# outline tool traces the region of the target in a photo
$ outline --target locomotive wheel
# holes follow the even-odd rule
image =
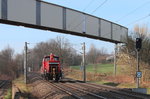
[[[45,69],[44,72],[44,76],[45,80],[49,79],[47,77],[47,73]]]
[[[58,82],[59,80],[59,75],[57,74],[55,78],[55,81]]]
[[[53,80],[53,75],[50,75],[49,78],[49,80]]]
[[[45,80],[48,80],[48,75],[46,73]]]

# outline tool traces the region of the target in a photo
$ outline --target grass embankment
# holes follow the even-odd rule
[[[12,97],[12,89],[10,89],[12,88],[8,89],[7,94],[8,95],[4,96],[4,99],[11,99]]]
[[[20,99],[27,99],[28,98],[30,91],[29,93],[30,90],[28,86],[27,88],[27,86],[24,82],[23,76],[20,76],[20,77],[14,80],[13,83],[21,92],[22,93],[18,95],[22,98]]]
[[[100,64],[94,65],[96,64],[91,64],[86,66],[87,76],[87,80],[92,83],[94,82],[95,83],[106,85],[108,85],[121,88],[136,88],[136,83],[135,85],[134,78],[130,76],[129,76],[125,73],[122,72],[122,70],[121,66],[117,66],[117,76],[113,76],[113,71],[114,69],[113,64]],[[79,71],[77,78],[79,78],[79,76],[81,80],[82,78],[82,74],[80,70],[80,66],[71,66],[71,69],[75,70],[78,70]],[[95,76],[95,73],[97,73],[101,74],[97,76],[101,76],[101,77],[97,77],[101,79],[95,79],[93,78],[97,78]],[[149,95],[150,93],[150,85],[146,87],[148,91],[147,92]],[[74,75],[73,78],[76,77],[74,72],[70,73]],[[106,74],[105,78],[104,76],[103,78],[101,75],[102,74]],[[141,87],[144,88],[145,88],[144,85],[141,84]],[[92,78],[92,79],[88,79],[91,78]],[[78,71],[74,71],[76,72]],[[91,73],[93,74],[90,74]],[[88,77],[89,76],[91,77]]]
[[[23,76],[20,77],[13,81],[13,84],[17,86],[21,92],[28,92],[28,89],[25,83],[24,82]]]
[[[23,94],[29,93],[29,87],[28,89],[25,83],[24,84],[23,76],[22,76],[14,80],[13,81],[13,85],[15,85],[21,92]],[[11,88],[9,89],[8,89],[7,93],[4,97],[4,99],[12,99],[12,88]],[[22,95],[26,97],[24,97],[20,96],[23,97],[20,99],[22,99],[26,98],[24,99],[28,98],[26,96],[28,95]]]

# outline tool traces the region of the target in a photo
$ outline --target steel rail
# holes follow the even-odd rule
[[[83,98],[75,94],[74,93],[67,90],[66,89],[59,86],[53,83],[48,82],[48,84],[64,92],[73,97],[77,99],[83,99]],[[47,97],[50,95],[48,94],[46,97]],[[45,99],[45,97],[43,98],[44,99]]]
[[[2,81],[0,84],[0,88],[1,88],[5,85],[7,81]]]
[[[105,85],[96,85],[96,84],[89,83],[88,84],[86,83],[86,84],[85,83],[81,85],[90,86],[94,88],[97,88],[97,89],[102,89],[102,88],[110,91],[109,92],[116,93],[116,94],[120,94],[128,97],[136,98],[136,99],[145,99],[146,96],[148,96],[145,94],[145,97],[144,96],[140,96],[140,93],[136,93],[131,91],[127,91],[125,92],[125,91],[121,90],[121,88],[118,88],[117,89],[110,86],[105,86]],[[133,93],[137,95],[133,95]],[[78,84],[81,84],[81,83],[78,83]],[[118,90],[120,90],[119,92]],[[101,87],[101,88],[98,88]],[[118,89],[118,90],[117,90]],[[138,95],[138,96],[137,96]],[[146,99],[147,99],[147,98]]]
[[[66,87],[74,89],[87,94],[91,96],[93,96],[100,99],[108,99],[104,97],[96,94],[94,93],[89,92],[81,89],[76,88],[70,84],[68,82],[69,86],[65,84],[63,84],[63,86],[67,86]]]

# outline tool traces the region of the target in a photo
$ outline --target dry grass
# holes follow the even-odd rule
[[[106,74],[94,73],[87,72],[86,75],[87,73],[87,81],[105,81],[109,82],[122,83],[134,83],[134,78],[132,76],[122,75],[115,76],[111,75],[111,76]],[[84,79],[82,78],[83,76],[82,72],[80,70],[70,69],[65,70],[67,71],[67,74],[65,74],[66,77],[75,79],[80,80]]]
[[[19,87],[19,90],[23,93],[28,93],[29,91],[29,90],[26,84],[24,83],[23,76],[22,76],[17,79],[13,81],[13,83],[18,89]]]
[[[12,88],[8,89],[7,94],[8,95],[4,96],[4,99],[11,99],[12,97],[12,89],[10,89]]]
[[[107,78],[105,80],[118,83],[134,83],[134,78],[132,76],[124,75],[117,75],[115,76],[107,76]]]
[[[83,80],[83,74],[80,70],[70,69],[65,69],[65,77],[72,78],[78,80]],[[87,81],[99,81],[106,77],[106,75],[105,74],[95,73],[88,72],[86,73],[87,75]]]

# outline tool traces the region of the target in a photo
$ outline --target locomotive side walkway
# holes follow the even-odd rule
[[[83,83],[79,81],[68,79],[64,79],[59,82],[49,81],[44,80],[38,73],[29,73],[28,76],[28,83],[31,90],[32,95],[38,99],[150,99],[150,96],[148,95],[136,93],[131,91],[132,90],[123,89],[112,87],[95,84],[87,83]]]

